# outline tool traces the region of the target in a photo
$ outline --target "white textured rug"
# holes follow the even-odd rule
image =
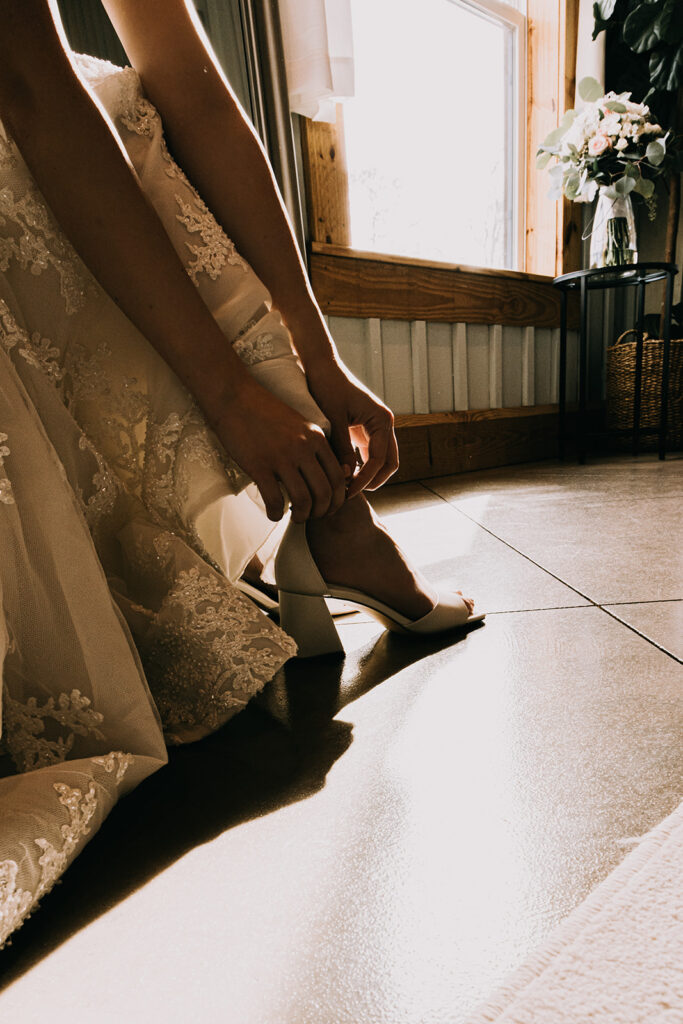
[[[559,926],[546,945],[511,976],[495,996],[470,1019],[467,1024],[653,1024],[683,1024],[683,804],[640,842],[616,870]]]

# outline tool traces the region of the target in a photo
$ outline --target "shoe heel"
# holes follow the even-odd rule
[[[281,628],[296,641],[299,657],[310,657],[327,654],[344,652],[337,630],[323,597],[302,595],[279,590],[280,622]]]

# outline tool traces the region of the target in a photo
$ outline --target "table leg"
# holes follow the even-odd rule
[[[640,280],[637,285],[636,342],[636,363],[634,397],[633,432],[633,444],[632,448],[634,456],[639,454],[642,372],[644,316],[645,284]]]
[[[668,271],[666,283],[663,341],[663,355],[661,401],[659,439],[659,459],[664,461],[666,452],[666,441],[669,383],[670,344],[671,313],[673,293],[673,273]]]
[[[580,284],[580,333],[579,356],[579,405],[577,423],[577,442],[579,462],[583,464],[586,460],[585,421],[587,406],[587,354],[588,332],[588,300],[587,279],[582,276]]]
[[[562,289],[561,295],[560,340],[559,367],[559,394],[558,398],[559,404],[558,416],[559,424],[559,434],[558,439],[559,459],[564,462],[565,454],[566,424],[566,375],[567,353],[567,293]]]

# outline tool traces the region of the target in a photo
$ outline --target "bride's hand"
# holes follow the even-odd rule
[[[331,445],[342,467],[348,467],[348,476],[352,474],[356,465],[354,446],[359,448],[364,464],[349,485],[347,497],[351,498],[364,490],[375,490],[388,480],[399,466],[398,449],[393,424],[393,414],[380,400],[359,382],[341,364],[326,359],[317,364],[305,366],[310,391],[332,425]]]
[[[283,488],[290,500],[294,522],[302,522],[311,517],[317,518],[338,510],[344,502],[346,494],[344,471],[320,428],[280,401],[255,382],[247,381],[236,397],[223,405],[218,415],[212,418],[212,426],[229,454],[256,484],[265,504],[268,518],[274,521],[280,520],[285,512]]]

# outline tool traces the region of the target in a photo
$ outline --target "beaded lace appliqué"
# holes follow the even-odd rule
[[[0,502],[7,505],[14,504],[15,500],[13,495],[11,482],[3,475],[0,479]],[[10,456],[10,450],[8,446],[4,444],[8,439],[8,435],[4,433],[0,432],[0,470],[3,469],[5,457]]]
[[[253,336],[239,336],[232,345],[235,351],[246,365],[254,365],[260,362],[273,357],[274,353],[272,334],[266,332],[261,334]]]
[[[18,236],[3,235],[0,239],[0,271],[6,271],[12,259],[23,269],[37,276],[51,267],[59,277],[60,290],[67,314],[74,314],[83,306],[86,294],[86,280],[77,255],[63,234],[59,231],[37,189],[31,188],[18,200],[8,186],[0,189],[0,229],[11,225],[19,232]]]
[[[186,267],[186,271],[195,284],[199,273],[205,273],[213,280],[217,280],[226,263],[248,269],[248,264],[238,253],[233,242],[229,239],[208,208],[189,181],[185,174],[173,159],[163,137],[161,119],[153,105],[143,97],[138,97],[132,109],[119,117],[121,124],[131,132],[151,138],[157,133],[161,156],[165,160],[167,176],[182,184],[190,198],[189,203],[177,194],[175,198],[180,211],[175,218],[193,235],[199,234],[202,244],[187,242],[187,247],[193,258]]]
[[[138,641],[152,690],[163,721],[169,743],[175,741],[175,730],[199,726],[206,730],[213,730],[244,705],[266,680],[271,677],[285,658],[294,656],[297,646],[286,635],[278,636],[276,644],[266,629],[263,615],[229,584],[214,573],[194,567],[178,573],[159,611],[152,619],[147,634]]]
[[[92,708],[90,700],[75,689],[69,693],[63,692],[56,698],[50,697],[41,705],[35,697],[31,697],[24,703],[12,698],[6,686],[2,702],[3,718],[3,743],[19,771],[23,772],[63,762],[73,747],[76,736],[93,736],[99,739],[105,738],[99,729],[104,717]],[[52,727],[57,734],[52,739],[45,735],[47,723],[52,723]]]
[[[66,810],[68,820],[59,828],[63,842],[60,849],[43,837],[33,840],[42,853],[38,860],[40,875],[35,891],[23,889],[18,885],[19,864],[11,858],[0,862],[0,948],[12,932],[18,928],[44,895],[52,888],[71,860],[78,845],[90,833],[90,823],[97,809],[97,790],[95,782],[91,781],[87,791],[71,787],[61,782],[53,782],[53,789],[57,793],[60,805]],[[115,772],[115,784],[119,785],[134,758],[130,755],[116,750],[105,757],[91,758],[92,764],[100,766],[108,773]]]
[[[186,243],[188,249],[193,256],[193,260],[186,266],[186,271],[196,285],[198,273],[204,272],[213,280],[217,280],[226,262],[247,269],[247,264],[237,252],[233,242],[229,239],[196,192],[193,196],[194,207],[177,196],[176,201],[181,212],[175,218],[192,234],[200,234],[202,245]]]

